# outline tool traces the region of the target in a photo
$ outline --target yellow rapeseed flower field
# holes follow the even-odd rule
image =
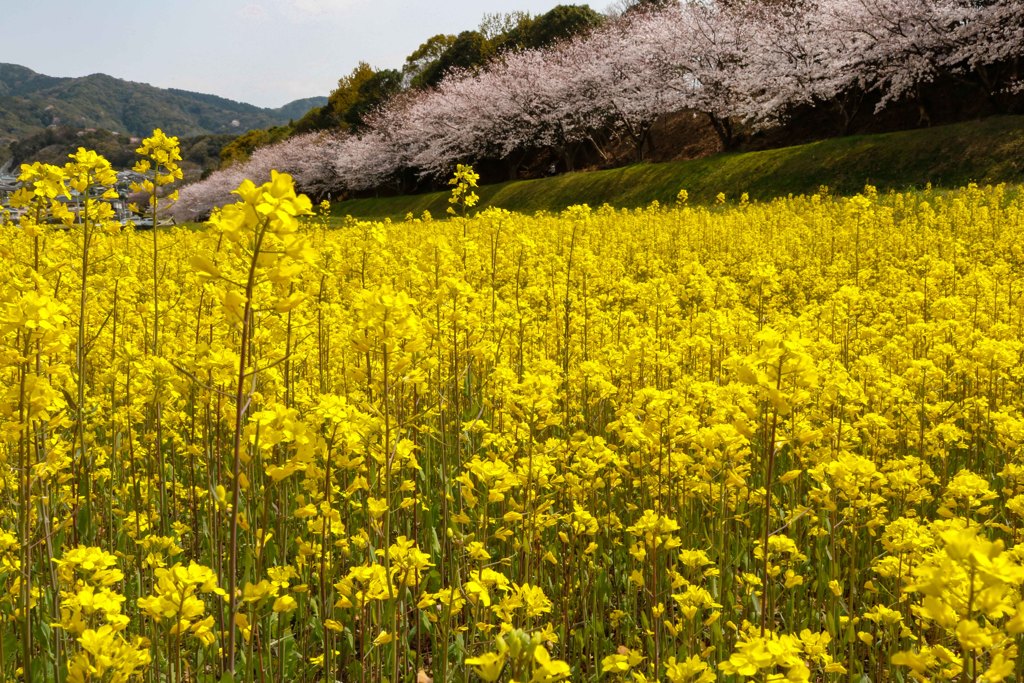
[[[631,210],[577,206],[558,214],[518,215],[491,208],[472,214],[473,172],[461,168],[451,219],[334,224],[281,174],[246,182],[205,228],[138,232],[114,222],[107,201],[112,172],[105,160],[82,150],[64,167],[24,166],[23,217],[0,228],[0,680],[65,681],[375,681],[665,681],[670,683],[1021,679],[1024,601],[1024,195],[1005,186],[835,197],[827,192],[760,203],[726,197],[710,208],[679,204]],[[150,192],[175,181],[176,141],[160,134],[140,147]],[[59,199],[76,193],[84,202],[75,214]]]

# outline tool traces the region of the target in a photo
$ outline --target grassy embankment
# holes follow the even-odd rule
[[[752,199],[769,199],[790,194],[812,193],[822,184],[841,194],[854,194],[868,182],[882,190],[919,188],[930,182],[937,187],[955,187],[971,183],[1024,182],[1024,116],[1004,116],[978,121],[902,132],[831,139],[798,146],[755,152],[722,154],[702,159],[655,164],[638,164],[604,171],[572,173],[549,178],[493,184],[479,188],[480,206],[495,206],[519,212],[556,211],[573,204],[587,203],[595,207],[605,203],[618,207],[644,206],[654,201],[673,202],[680,188],[688,190],[691,203],[711,203],[720,191],[733,200],[746,191]],[[350,200],[337,203],[332,212],[337,216],[349,215],[362,219],[402,218],[409,213],[420,215],[424,210],[439,218],[446,213],[448,192]]]

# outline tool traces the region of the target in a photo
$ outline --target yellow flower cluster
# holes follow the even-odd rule
[[[713,680],[1004,680],[1021,677],[1024,606],[1024,198],[1018,188],[994,187],[835,197],[828,194],[694,207],[682,192],[674,206],[627,210],[581,206],[527,217],[490,208],[468,217],[474,177],[462,168],[452,219],[373,223],[335,219],[301,195],[283,173],[246,183],[206,227],[159,228],[143,236],[112,221],[109,164],[83,149],[65,166],[26,165],[17,199],[28,211],[0,228],[0,497],[0,679],[99,681],[288,680],[549,681],[594,679],[707,683]],[[158,132],[139,149],[155,191],[173,183],[176,144]]]
[[[161,129],[155,129],[150,137],[144,139],[136,152],[141,157],[132,168],[144,177],[141,181],[133,183],[132,190],[146,195],[154,225],[158,216],[159,188],[170,185],[183,179],[183,172],[178,162],[182,161],[177,137],[169,137]],[[176,190],[167,195],[166,200],[170,202],[176,201],[178,194]]]
[[[448,214],[456,215],[456,206],[460,207],[463,215],[470,208],[474,207],[479,200],[479,196],[473,191],[478,185],[479,175],[471,166],[459,164],[453,176],[448,182],[452,189],[449,202],[452,206],[448,207]]]

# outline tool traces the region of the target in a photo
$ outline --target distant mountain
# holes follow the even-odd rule
[[[0,63],[0,145],[30,136],[50,127],[66,126],[78,129],[97,129],[136,136],[148,135],[157,126],[169,134],[185,137],[215,134],[240,134],[249,130],[284,124],[327,102],[326,96],[298,100],[276,109],[262,108],[216,96],[175,89],[164,89],[98,74],[74,78],[53,77],[37,73],[23,66]]]
[[[311,97],[293,101],[277,109],[269,110],[279,114],[286,122],[289,120],[297,120],[313,109],[324,106],[328,100],[326,97]]]

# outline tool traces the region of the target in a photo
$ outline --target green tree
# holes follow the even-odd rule
[[[364,126],[366,118],[375,109],[402,90],[402,73],[392,69],[377,70],[367,79],[360,84],[357,90],[357,96],[341,117],[344,124],[352,131],[360,131]]]
[[[335,124],[347,129],[349,125],[345,118],[348,113],[360,101],[360,89],[373,78],[376,71],[366,62],[360,62],[350,74],[339,79],[338,86],[329,96],[327,106],[331,121]]]
[[[225,146],[220,150],[221,168],[226,168],[249,158],[253,150],[260,146],[269,143],[269,132],[265,130],[253,130],[239,136]]]
[[[460,68],[469,69],[484,65],[492,52],[491,46],[482,33],[475,31],[465,31],[457,35],[451,45],[434,61],[429,63],[421,73],[419,81],[422,86],[432,86],[438,84],[450,70]]]
[[[220,151],[220,168],[226,168],[236,163],[247,160],[255,149],[285,139],[293,130],[288,126],[278,126],[268,129],[260,129],[249,131],[237,137],[222,147]]]
[[[436,34],[423,43],[412,53],[406,59],[403,68],[403,79],[405,84],[410,87],[423,87],[423,73],[448,50],[456,40],[456,36],[448,34]]]
[[[478,30],[490,44],[497,46],[503,45],[513,33],[525,24],[532,22],[533,18],[528,12],[520,11],[513,11],[505,13],[485,13],[478,28]]]
[[[549,11],[535,18],[525,26],[525,33],[523,37],[521,47],[537,49],[542,48],[587,32],[603,23],[604,17],[586,5],[558,5]]]
[[[607,10],[609,14],[620,15],[636,12],[651,11],[655,11],[678,5],[680,0],[617,0]]]
[[[292,130],[296,134],[325,129],[332,127],[331,116],[331,111],[328,105],[313,108],[309,111],[298,120],[293,123]]]
[[[329,95],[327,104],[317,109],[312,110],[292,125],[292,132],[298,133],[335,128],[357,131],[363,126],[365,118],[370,112],[399,92],[402,87],[402,73],[393,69],[375,70],[365,62],[360,62],[350,73],[339,80],[337,88]]]

